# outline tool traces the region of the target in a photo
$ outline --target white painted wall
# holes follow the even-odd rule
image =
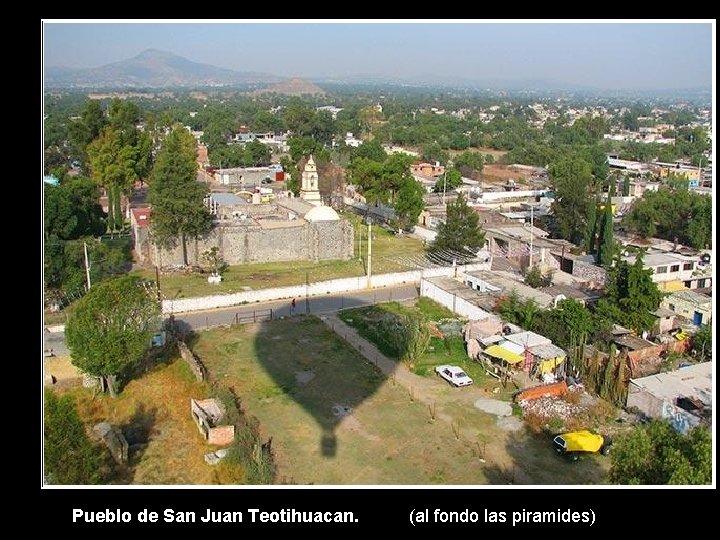
[[[305,284],[293,286],[268,289],[262,289],[228,294],[170,300],[164,300],[162,304],[163,313],[179,313],[234,306],[249,303],[270,301],[296,297],[313,296],[339,293],[413,283],[419,283],[423,277],[450,276],[455,276],[455,269],[451,267],[442,267],[397,273],[372,275],[370,288],[366,276],[347,278],[311,283],[306,288]],[[486,263],[470,264],[461,267],[463,271],[489,270],[490,262]]]
[[[473,320],[485,319],[490,316],[490,313],[453,294],[443,290],[439,287],[425,279],[420,282],[420,294],[433,300],[461,316]]]

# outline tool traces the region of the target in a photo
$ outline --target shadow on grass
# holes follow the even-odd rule
[[[254,338],[254,349],[260,364],[276,384],[275,389],[263,391],[270,394],[280,393],[292,399],[313,417],[322,430],[320,449],[323,457],[332,458],[337,454],[337,439],[335,431],[340,422],[377,391],[386,379],[385,375],[315,316],[302,316],[262,323]],[[257,396],[272,399],[275,395]]]
[[[135,409],[132,416],[123,424],[120,427],[123,434],[128,444],[128,471],[132,477],[134,467],[140,462],[144,453],[147,448],[149,443],[156,431],[155,426],[157,418],[157,411],[156,407],[147,408],[144,404],[140,403]]]

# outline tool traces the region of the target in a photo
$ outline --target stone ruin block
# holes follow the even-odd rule
[[[128,445],[127,441],[119,428],[107,422],[102,422],[95,425],[92,429],[93,434],[97,439],[102,440],[109,450],[116,462],[125,464],[128,460]]]
[[[211,428],[208,433],[207,443],[222,446],[228,445],[233,442],[235,433],[235,425],[225,425]]]
[[[215,398],[211,398],[204,400],[197,400],[191,399],[191,414],[201,434],[209,444],[222,445],[230,444],[234,439],[234,425],[218,425],[222,420],[226,413],[225,408],[221,401]]]

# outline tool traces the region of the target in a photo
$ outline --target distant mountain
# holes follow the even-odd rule
[[[291,78],[277,83],[265,89],[258,89],[252,93],[256,95],[274,93],[294,96],[311,95],[318,95],[323,96],[327,93],[315,84],[300,78]]]
[[[87,87],[91,88],[104,87],[178,87],[219,86],[254,83],[270,83],[281,80],[278,76],[256,72],[240,72],[192,61],[180,56],[164,51],[149,49],[130,59],[120,61],[95,68],[77,69],[62,67],[49,67],[45,69],[45,85],[51,87]]]

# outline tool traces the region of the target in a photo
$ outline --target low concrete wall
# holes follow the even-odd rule
[[[199,359],[197,358],[183,341],[179,340],[177,342],[180,355],[189,366],[198,381],[201,382],[205,380],[206,376],[206,371],[205,367]]]
[[[490,313],[467,301],[453,294],[446,291],[426,280],[421,280],[420,294],[433,300],[461,316],[473,320],[485,319],[490,316]]]
[[[421,226],[416,225],[414,229],[412,234],[413,234],[429,242],[434,241],[437,236],[437,232],[433,230],[428,229]]]
[[[396,273],[372,275],[370,288],[366,276],[339,279],[293,286],[240,292],[229,294],[171,300],[164,300],[162,304],[163,313],[180,313],[227,307],[249,303],[269,301],[300,297],[311,296],[340,293],[412,283],[419,283],[423,277],[452,276],[456,273],[454,267],[442,267]],[[490,263],[467,264],[462,267],[463,271],[489,270]]]

